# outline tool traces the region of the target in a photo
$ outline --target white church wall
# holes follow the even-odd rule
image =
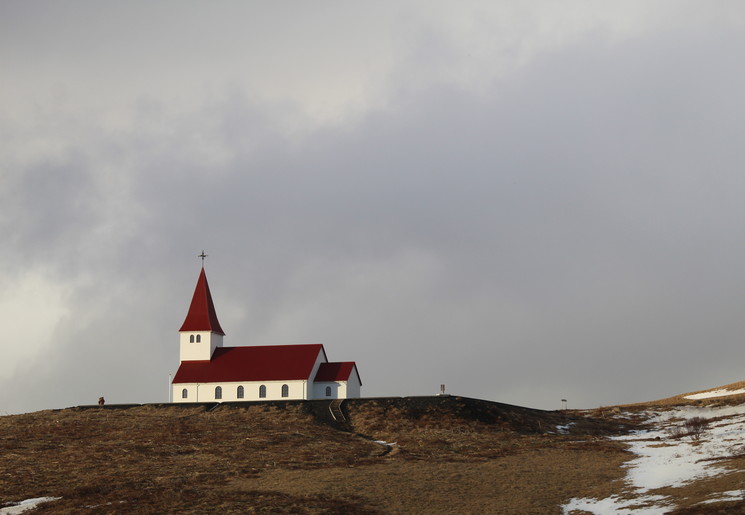
[[[317,382],[310,385],[305,381],[300,380],[294,381],[235,382],[205,383],[201,384],[189,383],[173,383],[172,388],[172,398],[174,403],[187,402],[223,402],[279,400],[326,399],[349,398],[359,398],[361,390],[356,374],[352,374],[349,381],[325,382]],[[218,385],[222,388],[222,399],[215,399],[215,389]],[[288,397],[282,397],[282,385],[288,385]],[[260,397],[260,388],[263,384],[266,388],[266,397]],[[243,386],[244,398],[238,398],[238,386]],[[331,396],[326,396],[326,387],[331,387]],[[187,396],[183,398],[183,390],[187,390]]]
[[[309,376],[310,381],[312,382],[312,380],[317,374],[320,364],[325,363],[328,361],[323,348],[321,348],[315,362],[313,367]],[[307,398],[312,398],[313,392],[311,387],[308,392]]]
[[[185,402],[195,402],[197,391],[197,386],[190,384],[172,384],[172,399],[174,403]],[[184,398],[184,390],[186,390],[186,395]]]
[[[236,382],[204,383],[200,384],[188,383],[173,383],[173,402],[224,402],[247,401],[282,400],[299,400],[306,399],[306,382],[301,380],[293,381]],[[216,399],[215,391],[219,385],[222,390],[222,399]],[[266,388],[266,397],[260,397],[260,388],[263,384]],[[244,398],[238,398],[238,386],[243,386]],[[288,393],[287,397],[282,396],[282,385],[287,385]],[[187,398],[182,397],[183,389],[187,390]]]
[[[209,331],[185,331],[180,333],[180,361],[209,360],[217,347],[222,347],[223,343],[223,336]],[[200,342],[190,342],[192,335],[196,341],[198,335]]]
[[[357,374],[353,372],[348,379],[346,387],[347,398],[359,398],[361,395],[361,385]]]
[[[313,399],[327,399],[346,398],[346,382],[341,381],[339,382],[315,382],[313,385]],[[330,396],[325,395],[327,386],[331,389]]]

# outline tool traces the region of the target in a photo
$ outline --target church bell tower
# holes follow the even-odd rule
[[[215,349],[223,346],[223,338],[225,334],[221,327],[217,317],[206,276],[204,267],[202,267],[187,315],[179,331],[180,335],[180,361],[187,361],[210,360]]]

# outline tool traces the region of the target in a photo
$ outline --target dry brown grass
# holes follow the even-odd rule
[[[204,407],[146,406],[123,409],[73,409],[0,417],[0,504],[44,495],[63,498],[40,506],[36,512],[160,513],[167,512],[378,513],[443,512],[503,512],[548,513],[582,489],[601,487],[623,476],[618,466],[627,458],[621,447],[589,435],[561,436],[541,433],[541,423],[549,427],[568,420],[566,415],[516,408],[482,409],[454,399],[362,401],[345,406],[353,432],[339,431],[319,416],[327,406],[310,403],[223,405],[209,413]],[[398,441],[393,453],[371,439]],[[514,430],[520,423],[527,434]]]
[[[365,460],[371,449],[370,443],[314,423],[311,415],[302,413],[299,406],[282,409],[259,405],[240,409],[224,407],[208,414],[203,408],[152,407],[144,406],[125,410],[95,409],[91,410],[69,409],[0,418],[0,446],[3,458],[0,462],[0,501],[5,502],[50,495],[64,498],[47,509],[57,511],[91,505],[106,505],[105,511],[131,512],[135,505],[140,512],[163,512],[165,506],[178,511],[230,508],[231,504],[262,506],[315,506],[323,512],[338,504],[346,510],[347,504],[323,498],[292,500],[278,492],[246,492],[226,498],[218,494],[219,487],[236,477],[256,477],[265,470],[280,467],[287,470],[330,466],[344,466]]]
[[[570,448],[559,446],[547,449],[539,445],[536,449],[525,448],[524,452],[493,459],[423,462],[392,457],[378,464],[357,468],[353,471],[335,467],[310,471],[306,474],[295,471],[278,470],[262,476],[257,483],[267,489],[279,488],[294,495],[315,495],[323,493],[341,499],[357,497],[367,506],[384,513],[433,513],[560,513],[559,506],[581,490],[604,496],[612,493],[612,486],[624,476],[619,466],[627,456],[617,447],[610,453],[597,452],[589,446],[582,448]],[[237,486],[248,486],[237,481]]]
[[[737,390],[745,388],[745,380],[718,387],[686,393],[658,400],[631,404],[619,406],[621,408],[639,408],[656,407],[656,408],[680,405],[688,405],[709,406],[739,404],[745,401],[745,394],[739,394],[727,395],[703,399],[687,399],[684,397],[716,390]]]
[[[471,513],[560,513],[559,506],[573,497],[604,497],[625,492],[623,463],[631,457],[620,444],[603,437],[623,429],[609,417],[597,419],[570,412],[546,412],[459,398],[358,399],[344,404],[349,423],[345,432],[326,420],[327,402],[223,405],[209,413],[204,406],[144,406],[125,409],[70,409],[0,417],[0,504],[34,497],[57,496],[63,499],[38,506],[37,513]],[[683,509],[706,497],[703,492],[679,492]],[[556,434],[556,426],[571,424],[568,435]],[[398,442],[392,451],[372,440]],[[733,471],[741,464],[732,460]]]

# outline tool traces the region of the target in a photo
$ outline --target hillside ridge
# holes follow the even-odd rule
[[[650,431],[649,422],[660,418],[660,410],[576,410],[546,411],[458,395],[346,399],[341,406],[344,421],[333,420],[329,400],[182,404],[134,404],[82,406],[0,417],[0,508],[41,497],[48,500],[35,508],[35,513],[244,513],[261,511],[275,513],[433,513],[451,513],[454,505],[463,513],[563,513],[563,506],[586,506],[614,498],[632,507],[640,493],[628,487],[627,464],[639,462],[629,448]],[[674,500],[681,509],[709,499],[709,493],[731,491],[744,475],[713,477],[718,485],[677,489]],[[683,451],[693,444],[677,429],[684,421],[677,415],[666,422],[658,422],[649,448],[677,446]],[[730,456],[716,453],[717,464],[740,468],[738,455]],[[732,423],[719,412],[710,412],[722,424]]]
[[[656,400],[627,404],[618,405],[617,407],[624,408],[659,406],[694,405],[704,405],[713,403],[732,404],[740,403],[745,401],[745,381],[738,381],[721,386],[676,395]]]
[[[342,422],[335,420],[329,408],[331,400],[324,399],[304,400],[277,400],[242,402],[158,403],[135,404],[83,405],[64,409],[95,410],[125,410],[140,407],[190,409],[203,409],[208,412],[223,408],[248,409],[254,405],[283,410],[294,406],[305,412],[312,414],[317,421],[329,425],[338,430],[354,432],[355,418],[358,412],[373,407],[381,412],[382,417],[390,419],[393,412],[399,420],[419,421],[439,415],[452,417],[456,419],[496,426],[522,434],[539,434],[549,432],[557,426],[573,426],[572,433],[593,434],[603,434],[620,431],[619,423],[594,419],[574,410],[543,410],[476,398],[453,395],[435,395],[428,396],[379,397],[344,399],[340,406],[347,421]]]

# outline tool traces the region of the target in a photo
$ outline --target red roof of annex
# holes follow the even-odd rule
[[[348,381],[353,370],[357,375],[360,385],[362,384],[361,380],[357,371],[355,362],[349,361],[351,362],[330,362],[322,363],[319,368],[314,381],[319,382]]]

